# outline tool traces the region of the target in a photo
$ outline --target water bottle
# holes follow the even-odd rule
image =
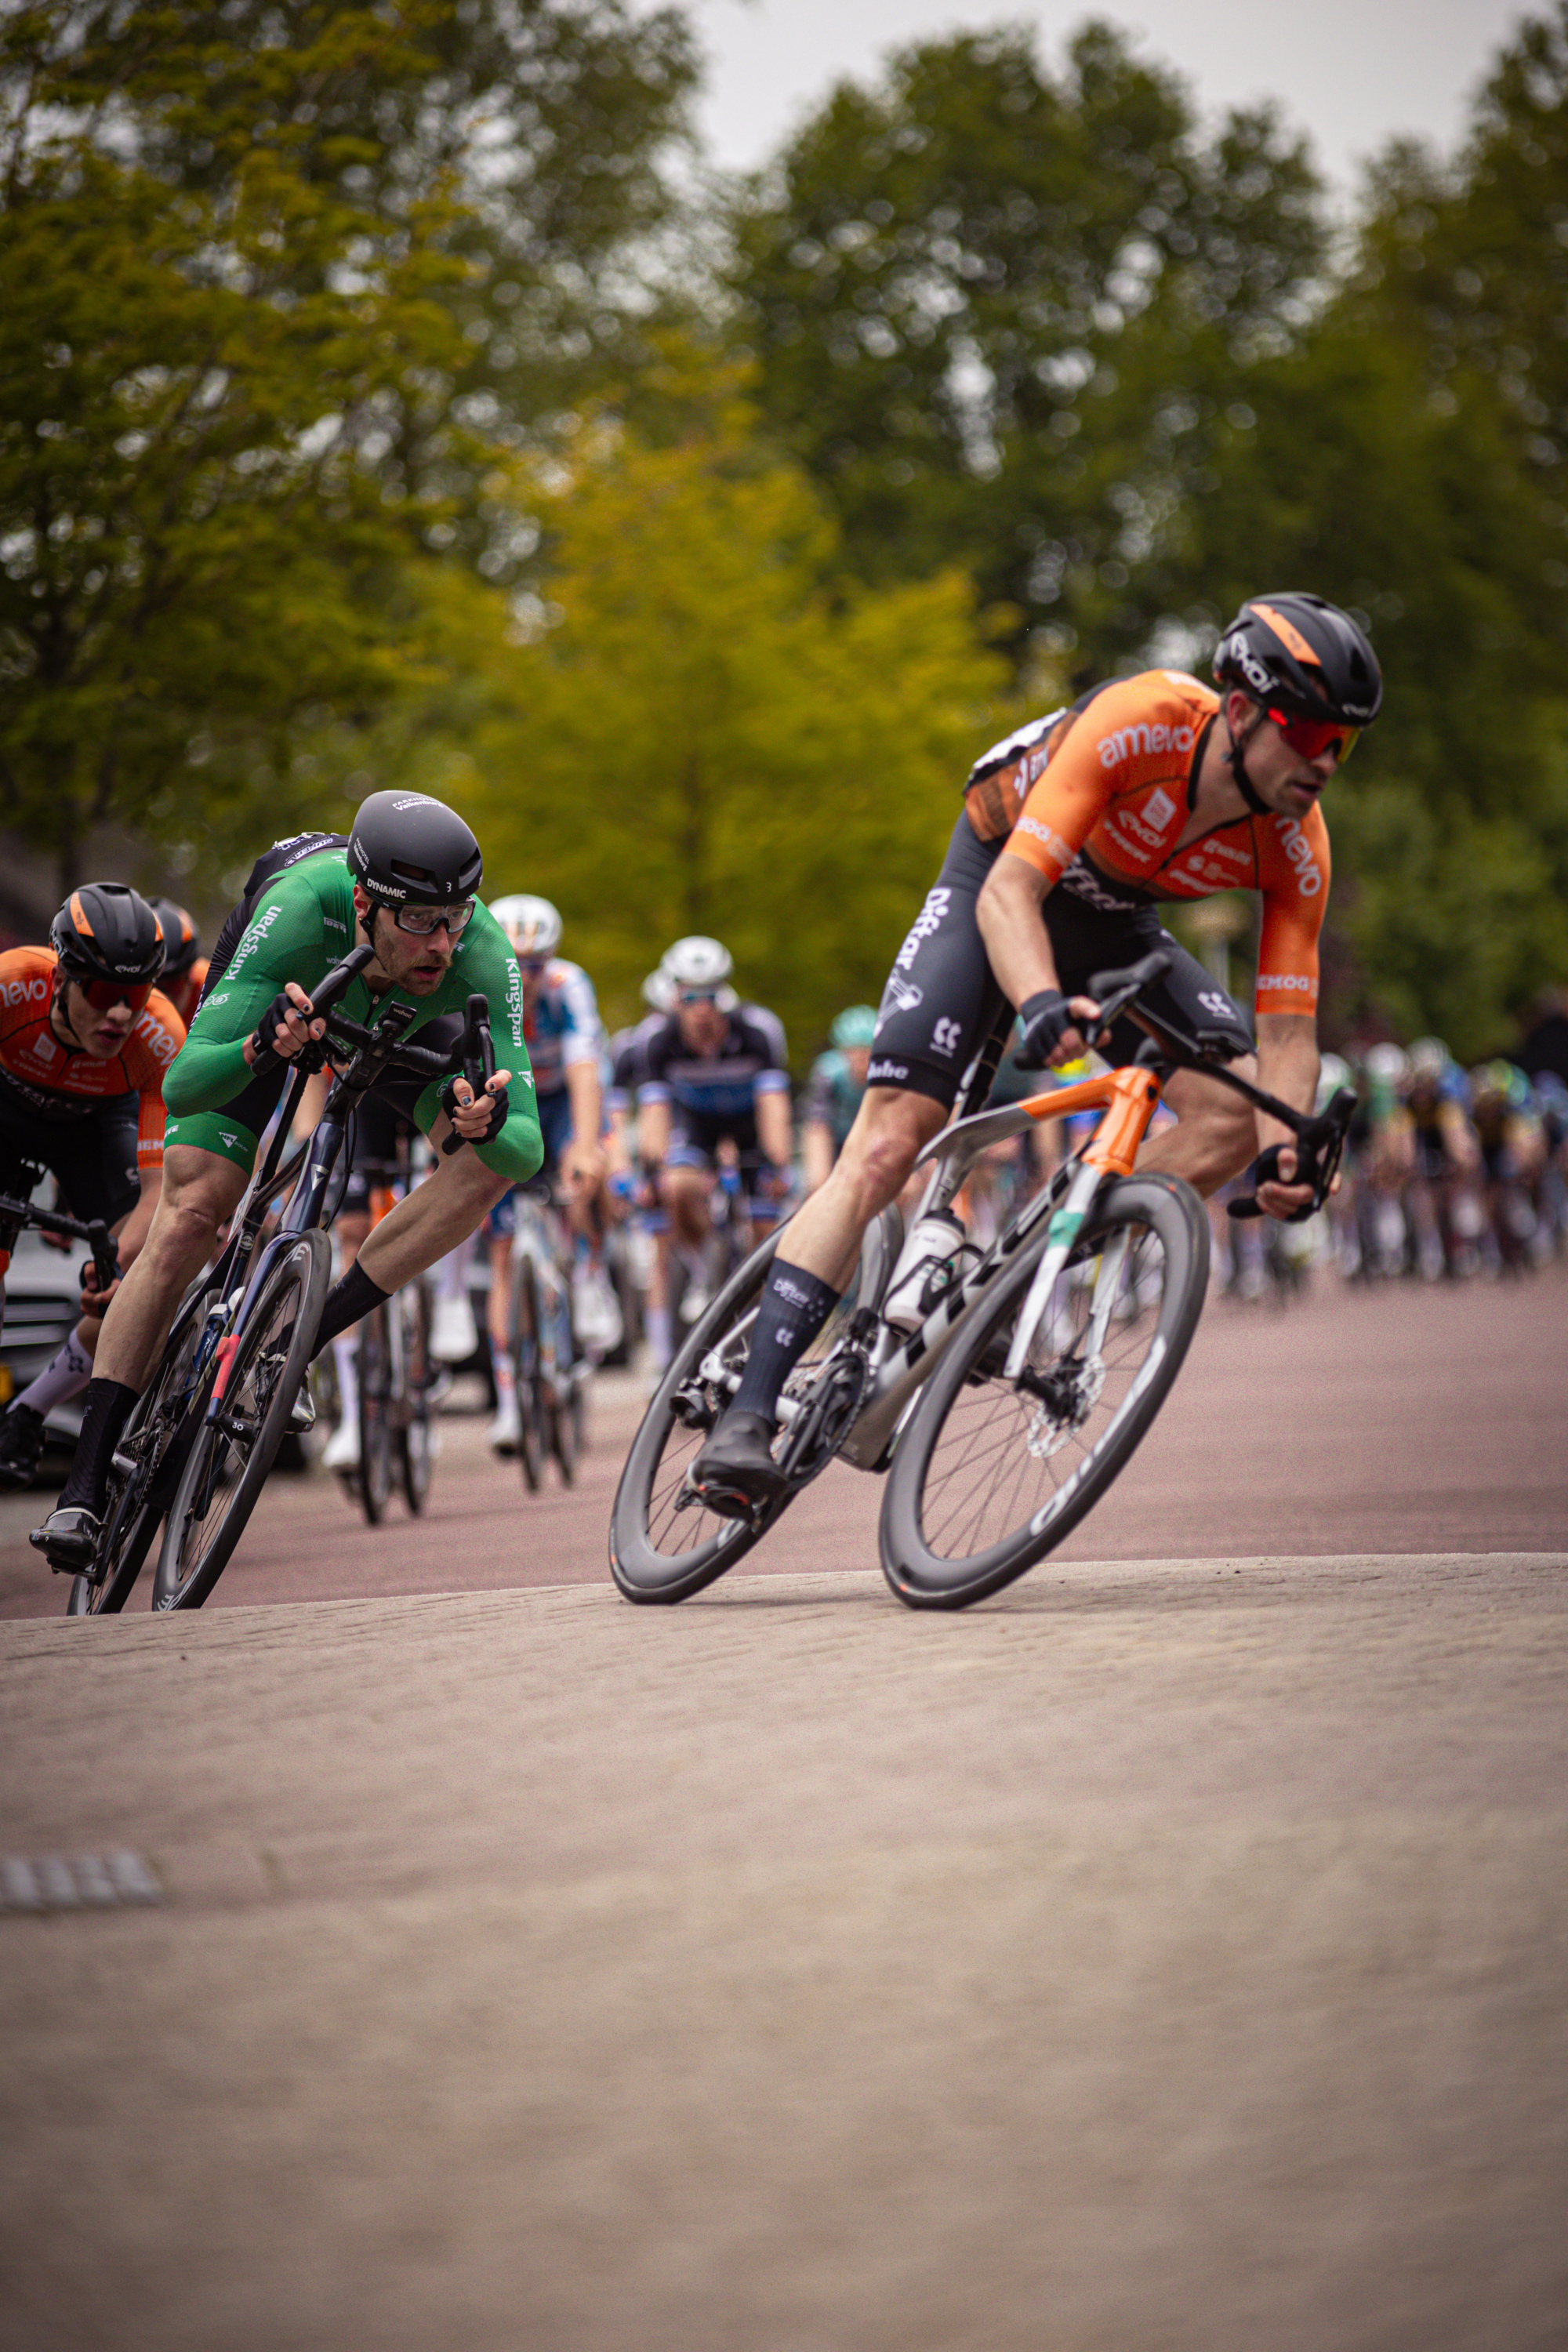
[[[950,1210],[937,1210],[920,1217],[908,1234],[889,1285],[882,1315],[890,1327],[908,1333],[917,1329],[946,1285],[939,1271],[947,1268],[967,1238],[963,1222]]]

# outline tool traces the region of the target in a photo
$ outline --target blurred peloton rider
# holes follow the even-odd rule
[[[806,1192],[816,1192],[825,1181],[848,1137],[864,1096],[877,1021],[874,1008],[858,1004],[841,1012],[831,1025],[829,1048],[815,1061],[800,1111],[803,1175]]]
[[[658,1290],[650,1295],[646,1325],[655,1367],[668,1361],[671,1337],[668,1277],[670,1247],[682,1246],[689,1256],[700,1254],[710,1229],[708,1203],[717,1160],[726,1146],[732,1147],[746,1181],[748,1216],[763,1222],[789,1188],[793,1130],[785,1038],[779,1018],[763,1006],[740,1003],[731,982],[733,960],[720,941],[698,934],[677,940],[660,964],[673,1008],[642,1042],[637,1146],[646,1165],[658,1171],[658,1198],[670,1217],[671,1232],[658,1234]]]
[[[1349,615],[1314,595],[1284,593],[1247,602],[1223,635],[1213,663],[1219,695],[1185,674],[1158,670],[1109,683],[999,743],[973,771],[942,869],[896,959],[882,1002],[866,1099],[833,1174],[797,1214],[763,1295],[741,1389],[692,1468],[709,1506],[740,1514],[779,1491],[771,1449],[780,1388],[851,1276],[865,1226],[900,1190],[921,1149],[945,1123],[962,1075],[1006,996],[1023,1017],[1019,1067],[1059,1066],[1085,1051],[1080,1028],[1099,1009],[1082,992],[1093,971],[1131,963],[1163,940],[1175,954],[1171,971],[1142,1001],[1177,1034],[1221,1030],[1235,1038],[1238,1068],[1297,1108],[1310,1109],[1317,1084],[1318,940],[1329,887],[1329,843],[1319,795],[1382,705],[1382,679],[1370,643]],[[1285,1219],[1308,1204],[1289,1134],[1202,1072],[1180,1071],[1165,1089],[1179,1123],[1144,1145],[1139,1166],[1176,1172],[1206,1195],[1258,1156],[1258,1197],[1268,1214]],[[1259,890],[1264,906],[1257,992],[1258,1058],[1245,1015],[1161,927],[1157,905],[1239,887]],[[1142,1033],[1124,1018],[1113,1050],[1130,1058]]]
[[[583,968],[559,956],[564,924],[550,900],[529,893],[497,898],[489,906],[516,954],[522,981],[524,1021],[545,1154],[542,1175],[559,1181],[581,1263],[574,1267],[573,1305],[575,1332],[582,1344],[602,1352],[620,1337],[620,1312],[596,1256],[606,1158],[602,1137],[605,1039],[593,983]],[[514,1453],[521,1437],[514,1369],[508,1328],[510,1307],[509,1261],[517,1222],[514,1190],[493,1205],[484,1223],[491,1269],[488,1322],[498,1407],[489,1440],[499,1453]]]
[[[93,884],[78,888],[54,919],[48,948],[24,947],[0,954],[0,1192],[16,1194],[24,1165],[43,1165],[55,1176],[70,1213],[82,1220],[101,1218],[116,1236],[121,1265],[130,1265],[144,1242],[159,1193],[164,1139],[163,1076],[184,1040],[184,1024],[160,988],[166,940],[152,906],[123,884]],[[90,1265],[84,1276],[83,1316],[53,1360],[16,1400],[0,1423],[0,1486],[29,1485],[42,1453],[47,1414],[88,1384],[105,1307],[114,1294],[96,1295]],[[0,1324],[4,1319],[5,1255],[0,1255]]]
[[[74,1570],[91,1561],[112,1449],[141,1387],[155,1364],[187,1284],[214,1254],[218,1230],[237,1208],[293,1057],[326,1024],[311,1019],[309,992],[363,935],[377,953],[341,1002],[346,1017],[364,1022],[392,1000],[417,1008],[407,1035],[437,1051],[457,1044],[469,992],[487,996],[502,1067],[476,1101],[467,1081],[391,1080],[375,1089],[438,1144],[452,1129],[475,1148],[436,1159],[435,1172],[374,1229],[353,1265],[327,1294],[317,1351],[474,1229],[500,1194],[537,1170],[542,1153],[523,1039],[521,977],[504,933],[472,895],[483,876],[479,843],[457,813],[423,793],[384,791],[363,803],[349,837],[314,833],[275,845],[253,868],[243,901],[222,927],[203,1004],[163,1088],[170,1117],[163,1192],[144,1248],[107,1317],[75,1461],[59,1505],[33,1538],[56,1569]]]

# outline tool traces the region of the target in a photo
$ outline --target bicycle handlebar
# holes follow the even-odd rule
[[[489,1020],[488,1001],[482,994],[473,993],[468,999],[461,1050],[461,1074],[467,1080],[476,1100],[496,1068]],[[462,1147],[465,1139],[455,1131],[443,1139],[442,1156],[450,1156]]]
[[[308,1022],[331,1010],[374,958],[375,948],[366,941],[354,949],[320,982],[309,1000],[310,1013],[300,1015]],[[300,1057],[279,1055],[271,1046],[258,1050],[250,1066],[254,1074],[265,1071],[273,1062],[292,1060],[297,1066]]]
[[[37,1208],[30,1202],[0,1196],[0,1225],[24,1226],[86,1241],[91,1251],[99,1288],[106,1289],[121,1274],[114,1241],[102,1219],[83,1222],[61,1213]]]

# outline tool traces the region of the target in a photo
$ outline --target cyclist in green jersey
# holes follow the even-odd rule
[[[473,895],[483,876],[479,842],[457,814],[424,793],[379,792],[361,805],[350,837],[313,833],[277,845],[253,867],[244,898],[225,924],[187,1042],[163,1079],[166,1126],[163,1192],[147,1241],[106,1316],[72,1474],[38,1540],[55,1568],[76,1570],[93,1557],[112,1451],[136,1397],[160,1355],[184,1289],[214,1254],[219,1231],[237,1208],[293,1057],[326,1026],[312,1017],[309,992],[363,939],[377,953],[341,1002],[344,1014],[363,1023],[397,1001],[417,1008],[407,1034],[435,1050],[457,1045],[469,993],[486,996],[500,1067],[477,1097],[466,1080],[388,1082],[377,1089],[437,1145],[452,1131],[473,1148],[437,1158],[435,1173],[380,1223],[323,1306],[317,1350],[468,1236],[508,1188],[537,1171],[543,1153],[522,1026],[521,977],[504,931]]]

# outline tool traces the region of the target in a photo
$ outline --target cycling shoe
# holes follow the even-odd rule
[[[692,1463],[689,1475],[690,1485],[706,1507],[721,1516],[746,1519],[779,1498],[789,1483],[771,1454],[775,1427],[767,1416],[749,1411],[729,1411]]]
[[[53,1572],[80,1573],[89,1567],[96,1554],[103,1526],[100,1515],[82,1507],[61,1507],[51,1512],[42,1526],[29,1531],[29,1542],[34,1548],[44,1551]]]

